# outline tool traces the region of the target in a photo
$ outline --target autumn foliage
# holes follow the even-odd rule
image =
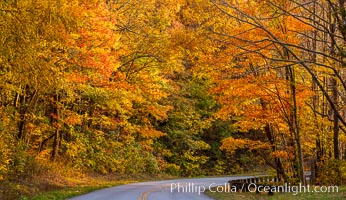
[[[312,171],[314,184],[329,183],[341,184],[346,178],[345,164],[346,154],[346,101],[345,50],[346,34],[344,1],[315,1],[311,2],[284,0],[266,1],[252,0],[224,1],[212,0],[174,1],[152,0],[136,1],[74,0],[70,1],[26,0],[20,1],[10,0],[0,2],[0,180],[6,188],[11,187],[9,183],[51,171],[62,174],[75,173],[125,174],[138,173],[166,173],[185,176],[233,173],[255,170],[257,164],[274,169],[281,179],[305,182],[304,171]],[[335,179],[322,175],[332,173]]]

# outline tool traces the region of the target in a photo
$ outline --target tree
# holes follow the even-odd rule
[[[223,14],[242,26],[242,31],[230,34],[226,32],[213,31],[219,41],[224,41],[236,47],[243,54],[258,58],[257,61],[263,58],[264,68],[254,68],[250,66],[250,70],[246,71],[244,77],[248,73],[255,73],[261,70],[265,70],[269,67],[273,68],[285,67],[287,76],[291,86],[289,90],[293,101],[291,105],[292,111],[292,117],[289,123],[292,131],[295,135],[300,166],[299,175],[301,181],[303,181],[303,168],[300,144],[299,124],[296,89],[296,80],[294,72],[298,70],[291,67],[300,68],[309,74],[314,82],[328,102],[335,116],[336,120],[334,126],[335,155],[337,155],[337,132],[340,126],[336,124],[338,120],[345,126],[345,120],[340,111],[337,107],[334,94],[334,101],[330,94],[319,78],[317,71],[320,69],[329,70],[343,86],[344,82],[339,70],[334,65],[326,64],[327,59],[342,63],[342,59],[315,48],[313,51],[304,46],[303,41],[315,39],[318,42],[322,42],[318,38],[309,36],[309,33],[326,34],[333,36],[330,38],[340,37],[337,32],[330,31],[329,22],[315,14],[319,12],[311,12],[311,3],[301,3],[294,1],[268,1],[260,3],[259,6],[247,7],[249,2],[227,3],[223,1],[211,1]],[[305,55],[314,55],[315,59],[309,60]],[[323,4],[319,1],[318,4],[323,9]],[[249,3],[258,4],[254,0]],[[335,15],[340,15],[336,11]],[[338,32],[342,35],[342,31]]]

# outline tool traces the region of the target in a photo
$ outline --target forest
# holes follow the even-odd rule
[[[113,0],[5,0],[0,2],[0,190],[15,189],[24,180],[46,174],[58,174],[68,176],[72,174],[168,174],[185,177],[242,173],[271,169],[279,178],[304,183],[304,173],[310,170],[312,181],[317,184],[346,184],[346,6],[344,0]]]

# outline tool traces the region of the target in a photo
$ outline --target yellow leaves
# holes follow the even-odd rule
[[[0,161],[0,180],[1,182],[4,178],[4,174],[5,175],[10,171],[10,167],[11,167],[10,163],[12,159],[12,152],[11,147],[10,145],[12,141],[10,141],[8,137],[3,131],[4,130],[0,130],[0,156],[1,154]]]
[[[147,109],[147,112],[151,114],[156,120],[161,121],[167,118],[168,116],[167,117],[167,112],[172,109],[174,108],[171,106],[153,105],[148,105],[146,111]]]
[[[81,38],[81,35],[77,33],[70,33],[69,35],[71,40],[74,41],[75,41]]]
[[[45,149],[47,150],[44,150],[38,153],[39,154],[35,156],[35,161],[39,164],[46,164],[50,161],[50,157],[51,151],[49,149]]]
[[[151,152],[153,149],[152,145],[153,143],[153,142],[150,138],[149,140],[141,141],[139,143],[143,149],[143,151],[147,152]]]
[[[198,155],[195,151],[191,150],[188,150],[183,152],[179,159],[183,160],[182,161],[182,166],[187,169],[185,169],[186,171],[184,172],[193,175],[197,175],[198,170],[200,170],[201,166],[202,165],[208,161],[208,157],[203,155],[202,156]]]
[[[209,144],[201,140],[198,140],[186,139],[186,143],[189,145],[191,149],[196,150],[206,150],[211,148]]]
[[[331,74],[334,74],[333,68],[334,69],[339,67],[335,64],[335,61],[330,58],[323,58],[323,62],[322,63],[326,66],[312,65],[311,68],[312,68],[317,72],[315,73],[322,76],[326,76],[325,77]]]

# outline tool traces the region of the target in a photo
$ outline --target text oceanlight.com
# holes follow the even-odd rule
[[[204,185],[196,184],[192,182],[186,182],[182,183],[170,183],[170,192],[187,193],[196,193],[199,195],[207,191],[214,193],[218,192],[221,193],[234,193],[238,192],[267,193],[269,192],[274,193],[278,192],[287,193],[291,193],[296,196],[299,193],[335,193],[339,192],[338,186],[315,186],[305,185],[307,186],[301,184],[297,185],[290,185],[288,182],[282,185],[274,186],[263,185],[254,183],[244,183],[241,185],[236,186],[229,183],[225,183],[221,185],[216,183],[212,183],[208,185]]]

